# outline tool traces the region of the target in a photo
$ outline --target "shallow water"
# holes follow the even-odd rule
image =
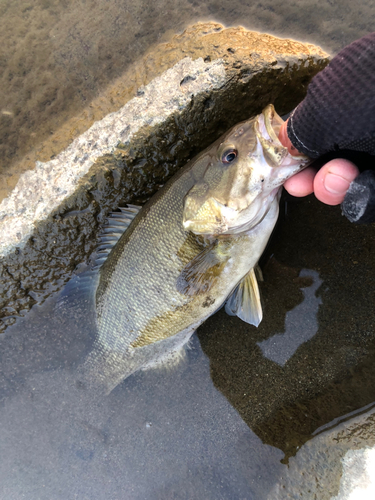
[[[83,345],[76,336],[82,337],[82,329],[69,328],[69,342],[66,328],[54,325],[48,332],[49,338],[53,338],[55,346],[46,348],[44,334],[37,331],[45,321],[51,326],[54,320],[48,317],[48,305],[41,312],[43,319],[35,318],[35,328],[28,326],[24,346],[28,351],[28,360],[20,369],[18,352],[14,357],[18,362],[18,369],[11,379],[3,402],[0,420],[3,426],[1,447],[7,458],[0,466],[2,496],[10,498],[84,498],[92,499],[115,498],[143,499],[187,498],[260,498],[260,494],[268,490],[281,469],[282,451],[268,446],[264,447],[261,441],[247,426],[225,398],[214,387],[210,378],[209,361],[200,348],[198,338],[194,339],[185,361],[172,371],[155,371],[138,374],[117,388],[106,398],[86,390],[78,381],[71,363]],[[44,354],[36,353],[41,348]],[[29,360],[35,356],[35,363]]]
[[[58,317],[54,311],[55,297],[11,327],[0,340],[0,450],[0,497],[16,499],[226,499],[333,498],[348,498],[339,492],[345,453],[375,446],[373,415],[374,392],[374,325],[375,227],[354,226],[341,216],[339,208],[323,207],[311,198],[297,201],[285,196],[282,217],[262,262],[264,281],[261,285],[265,317],[258,330],[220,311],[199,328],[184,361],[172,369],[143,372],[130,377],[105,398],[82,383],[77,369],[92,343],[92,311],[86,307]],[[0,131],[4,170],[86,105],[154,43],[167,38],[193,21],[208,19],[317,43],[332,52],[373,29],[375,5],[370,2],[271,2],[267,3],[223,2],[154,3],[40,1],[29,3],[7,0],[0,4],[4,63],[0,79],[1,95],[7,96],[1,106]],[[344,427],[363,415],[366,423],[358,424],[359,433],[346,434]]]
[[[78,368],[92,344],[92,309],[86,305],[70,311],[55,312],[55,297],[50,299],[8,330],[1,340],[0,399],[0,446],[3,458],[0,464],[0,489],[2,498],[59,499],[71,498],[168,499],[272,499],[287,498],[330,498],[338,494],[343,461],[347,452],[375,446],[375,424],[371,421],[375,397],[374,387],[374,259],[375,229],[352,225],[340,215],[338,208],[327,208],[310,199],[300,201],[288,197],[279,225],[263,260],[264,281],[261,285],[265,317],[258,329],[220,311],[206,322],[194,337],[185,359],[177,367],[138,373],[123,382],[107,397],[82,383]],[[359,426],[358,436],[339,440],[340,426],[369,411],[369,416]],[[282,349],[271,350],[281,339]],[[304,481],[299,480],[302,469]]]

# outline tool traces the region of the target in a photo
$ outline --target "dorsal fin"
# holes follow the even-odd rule
[[[120,212],[113,212],[108,215],[107,222],[99,236],[99,244],[93,267],[87,269],[79,274],[73,276],[61,292],[56,305],[57,310],[71,310],[76,307],[81,307],[86,303],[94,301],[95,293],[99,279],[99,275],[98,270],[104,262],[113,248],[129,226],[142,207],[131,205],[125,207],[119,207]]]
[[[99,244],[97,249],[97,253],[93,269],[96,270],[102,266],[109,254],[131,223],[142,207],[134,205],[127,205],[127,207],[119,207],[120,212],[112,212],[108,215],[107,222],[99,236]]]

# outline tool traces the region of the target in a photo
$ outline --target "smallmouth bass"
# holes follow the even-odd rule
[[[130,206],[111,216],[103,234],[99,254],[100,269],[87,278],[83,276],[80,286],[87,287],[87,279],[94,281],[97,332],[92,351],[83,365],[87,378],[103,384],[108,393],[134,371],[169,363],[179,358],[194,331],[226,302],[226,311],[257,327],[263,317],[254,269],[266,245],[278,217],[278,207],[281,188],[284,182],[307,165],[308,159],[304,157],[292,157],[277,139],[282,120],[270,104],[257,116],[235,126],[178,172],[138,213],[138,207]]]

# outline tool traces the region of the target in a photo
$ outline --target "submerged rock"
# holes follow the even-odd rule
[[[0,331],[35,304],[43,302],[50,294],[60,289],[76,267],[87,259],[95,249],[98,234],[108,212],[125,203],[143,203],[190,158],[207,146],[232,125],[257,113],[268,103],[273,103],[280,115],[290,111],[304,96],[310,79],[328,63],[328,55],[315,46],[236,28],[225,29],[216,22],[196,25],[149,54],[136,65],[145,72],[138,80],[148,81],[151,74],[154,78],[146,85],[140,86],[132,99],[125,79],[117,81],[101,99],[111,101],[112,112],[94,124],[65,148],[71,130],[66,129],[60,144],[64,148],[49,161],[36,163],[35,169],[25,172],[12,192],[0,205],[0,319]]]

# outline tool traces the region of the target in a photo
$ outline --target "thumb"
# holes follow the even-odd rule
[[[317,173],[314,179],[314,192],[317,199],[326,204],[331,205],[339,205],[343,200],[351,182],[358,176],[359,172],[358,167],[348,160],[342,159],[334,159],[325,164]]]

